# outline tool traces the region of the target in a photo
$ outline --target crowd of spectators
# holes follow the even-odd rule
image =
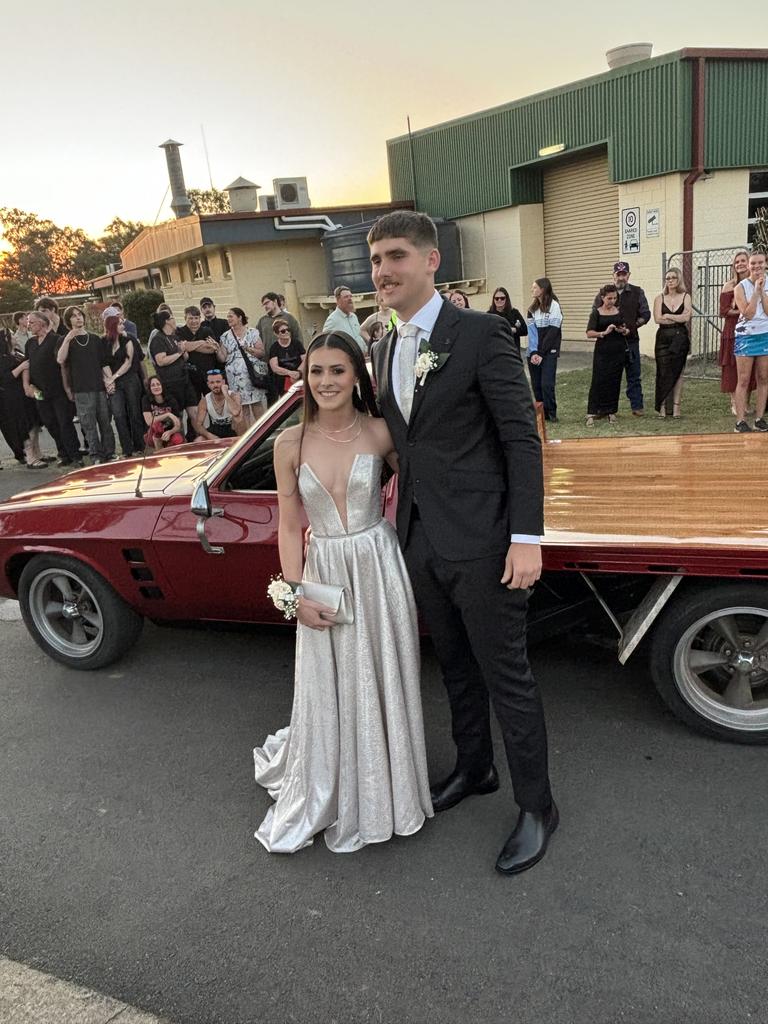
[[[185,308],[181,325],[168,304],[158,306],[145,352],[134,323],[126,319],[119,299],[113,298],[101,314],[101,334],[88,329],[86,310],[74,304],[61,311],[55,299],[43,296],[33,310],[14,313],[11,327],[0,330],[0,431],[18,462],[37,470],[56,460],[40,451],[40,432],[44,426],[55,443],[60,467],[81,466],[86,455],[95,464],[116,458],[115,429],[123,458],[196,439],[209,440],[240,435],[302,375],[305,351],[301,325],[278,292],[266,292],[261,299],[262,314],[254,327],[244,309],[232,306],[221,319],[210,296]],[[656,323],[654,408],[660,417],[681,417],[684,370],[691,347],[692,300],[680,270],[670,266],[651,308],[642,287],[630,282],[630,264],[621,259],[613,265],[612,280],[602,285],[586,318],[586,339],[594,344],[591,381],[586,399],[586,426],[602,419],[617,421],[623,378],[631,414],[645,416],[638,329],[652,320]],[[722,392],[729,396],[736,432],[768,431],[765,415],[768,396],[768,296],[765,289],[766,256],[760,252],[737,251],[719,300],[723,325],[719,358]],[[543,276],[532,283],[530,301],[524,313],[514,306],[506,287],[495,288],[488,312],[506,319],[515,346],[528,342],[524,353],[535,399],[542,403],[545,419],[557,423],[557,369],[562,340],[563,312],[551,281]],[[376,311],[359,323],[350,287],[341,285],[334,292],[335,305],[321,329],[345,331],[367,354],[372,344],[395,326],[395,313],[380,300]],[[453,288],[442,297],[459,308],[471,308],[467,293]]]

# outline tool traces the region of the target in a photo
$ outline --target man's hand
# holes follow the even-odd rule
[[[533,353],[530,357],[530,362],[534,365],[539,365],[542,361],[542,357],[537,353]]]
[[[541,577],[542,567],[541,548],[539,544],[531,543],[511,543],[506,556],[504,574],[501,579],[501,583],[511,589],[525,589],[531,587]]]

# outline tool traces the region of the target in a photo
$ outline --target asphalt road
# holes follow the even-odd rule
[[[547,704],[554,788],[562,821],[546,860],[514,880],[496,875],[492,864],[516,816],[507,778],[498,794],[472,799],[427,823],[420,833],[347,856],[332,855],[320,840],[294,857],[269,856],[252,836],[270,801],[252,780],[251,748],[290,717],[293,648],[290,632],[146,628],[139,645],[116,667],[89,674],[62,669],[39,652],[18,621],[0,620],[0,953],[184,1024],[493,1022],[524,1024],[724,1024],[765,1021],[766,820],[765,749],[726,745],[692,734],[667,714],[655,695],[642,660],[619,668],[610,652],[582,645],[539,646],[532,658]],[[438,776],[453,764],[447,708],[433,655],[425,649],[423,691],[431,773]],[[8,494],[26,480],[23,470],[1,474],[0,491]]]

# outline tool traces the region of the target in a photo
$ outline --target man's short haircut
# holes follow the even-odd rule
[[[114,306],[119,307],[122,311],[123,306],[117,295],[113,295],[105,300],[108,306]]]
[[[71,318],[73,313],[78,312],[83,317],[84,321],[86,318],[84,310],[80,307],[75,305],[67,306],[62,316],[62,320],[67,328],[71,329]]]
[[[432,219],[425,214],[414,211],[401,210],[385,214],[376,221],[368,234],[367,239],[369,245],[382,240],[402,237],[418,248],[438,249],[438,236],[436,226]]]
[[[14,327],[18,327],[19,324],[22,318],[29,315],[27,311],[18,311],[13,314],[13,321]]]
[[[279,302],[280,297],[279,294],[273,291],[271,291],[264,294],[261,298],[261,303],[268,299],[275,302]]]
[[[191,305],[185,308],[184,313],[185,317],[192,316],[201,316],[201,312],[199,308],[195,305]]]
[[[346,285],[340,285],[334,289],[334,296],[337,300],[343,292],[351,292],[351,288]]]
[[[36,309],[29,315],[36,317],[45,323],[49,328],[51,324],[50,316],[44,310],[40,310]]]
[[[45,296],[38,299],[35,304],[35,311],[42,310],[48,310],[58,314],[59,307],[57,302],[52,298]]]

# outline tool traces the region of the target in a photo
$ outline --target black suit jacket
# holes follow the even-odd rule
[[[476,559],[506,552],[512,533],[539,535],[543,533],[543,493],[541,444],[536,429],[532,399],[519,352],[514,346],[507,322],[494,315],[460,309],[445,302],[430,338],[431,351],[450,354],[442,367],[428,373],[425,382],[417,382],[410,419],[406,424],[390,386],[396,332],[392,331],[373,346],[371,355],[379,404],[399,454],[399,488],[397,526],[401,544],[405,545],[414,498],[436,553],[451,561]]]

